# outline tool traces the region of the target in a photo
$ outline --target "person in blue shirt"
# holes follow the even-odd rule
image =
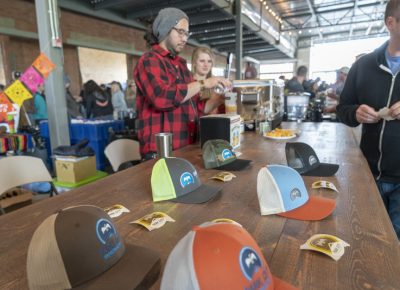
[[[47,107],[45,99],[44,90],[44,86],[45,85],[42,84],[38,85],[36,94],[34,96],[34,107],[35,111],[33,115],[32,114],[33,119],[37,125],[41,120],[47,120],[48,118]]]

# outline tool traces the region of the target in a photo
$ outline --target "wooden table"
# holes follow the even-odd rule
[[[400,289],[400,255],[399,244],[392,227],[367,164],[355,141],[350,129],[341,124],[331,123],[291,123],[284,126],[300,126],[302,131],[301,136],[293,140],[306,142],[312,145],[321,161],[341,164],[336,176],[325,178],[337,186],[339,194],[332,191],[311,189],[311,183],[322,178],[316,177],[303,177],[310,194],[323,196],[336,199],[337,207],[332,216],[317,222],[307,222],[287,219],[277,216],[261,216],[256,191],[256,181],[258,169],[267,164],[285,164],[284,146],[286,142],[269,140],[253,133],[243,133],[241,150],[243,159],[253,159],[252,167],[242,172],[237,172],[237,178],[227,184],[207,179],[218,171],[203,169],[199,146],[189,146],[175,152],[175,156],[185,157],[195,165],[203,182],[224,187],[221,194],[217,199],[205,204],[190,205],[167,202],[153,203],[151,198],[150,175],[154,161],[149,161],[93,183],[0,217],[1,228],[0,251],[0,289],[27,289],[26,260],[27,249],[34,230],[47,216],[65,207],[80,204],[93,204],[103,208],[120,202],[132,211],[114,220],[122,237],[127,241],[156,249],[160,252],[163,266],[174,245],[194,226],[216,218],[230,218],[242,224],[253,236],[261,247],[273,274],[303,289],[327,290],[332,289]],[[317,233],[334,234],[350,244],[342,258],[337,262],[326,256],[315,252],[299,250],[300,246],[312,235]],[[137,225],[128,224],[129,222],[154,211],[163,211],[175,219],[176,223],[167,223],[163,228],[150,232]],[[158,289],[160,280],[151,289]]]

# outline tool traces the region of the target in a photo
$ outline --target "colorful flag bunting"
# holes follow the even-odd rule
[[[40,53],[40,54],[33,63],[32,66],[36,68],[42,75],[45,78],[47,78],[49,74],[56,66],[53,62],[51,62],[49,58],[43,53]]]
[[[21,107],[24,101],[24,100],[32,98],[32,95],[19,80],[17,80],[4,90],[5,94],[10,98],[12,102],[17,104]]]
[[[37,90],[37,86],[44,83],[44,80],[40,74],[31,66],[23,73],[19,79],[19,80],[23,82],[26,86],[32,93],[33,94],[35,94]]]

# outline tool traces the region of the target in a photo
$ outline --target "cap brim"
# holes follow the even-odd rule
[[[244,169],[249,166],[252,161],[250,160],[240,159],[236,159],[236,160],[228,164],[222,165],[218,167],[215,168],[215,169],[227,171],[239,171]]]
[[[125,252],[121,259],[112,267],[97,277],[85,283],[71,289],[99,290],[97,289],[119,289],[123,290],[140,289],[149,289],[157,280],[161,270],[161,263],[159,254],[154,251],[147,248],[130,244],[125,244]]]
[[[191,204],[204,203],[214,198],[221,190],[221,188],[203,184],[200,187],[193,191],[187,194],[174,199],[172,199],[169,201]]]
[[[339,165],[336,164],[320,163],[321,164],[317,167],[304,173],[302,173],[300,174],[304,176],[308,176],[327,177],[332,176],[338,171]]]
[[[274,286],[274,290],[299,290],[299,288],[297,288],[283,280],[280,279],[275,276],[273,276]]]
[[[296,209],[287,212],[279,213],[278,215],[289,218],[293,219],[304,220],[314,221],[315,220],[321,220],[325,218],[331,214],[334,210],[336,206],[336,202],[332,199],[314,196],[310,196],[308,201],[302,206]]]

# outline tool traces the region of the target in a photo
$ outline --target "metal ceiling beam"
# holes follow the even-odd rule
[[[265,48],[271,48],[276,49],[275,47],[266,42],[265,43],[255,44],[249,44],[243,43],[243,50],[247,50]],[[213,46],[211,47],[215,48],[220,51],[234,51],[235,47],[235,44],[231,44],[229,45],[225,45]]]
[[[95,11],[88,2],[79,0],[59,0],[59,6],[63,9],[90,16],[91,17],[100,19],[123,25],[130,27],[136,28],[141,30],[145,30],[146,26],[133,20],[129,20],[124,18],[118,13],[114,11],[107,10]]]
[[[193,36],[191,37],[195,38],[200,41],[205,41],[218,39],[230,37],[234,38],[236,34],[235,35],[235,30],[223,30],[225,31],[207,32],[209,33],[193,34]],[[250,35],[254,35],[254,32],[248,31],[244,31],[243,34],[245,36]]]
[[[211,23],[207,23],[194,25],[189,26],[192,33],[193,33],[203,32],[208,33],[204,31],[209,31],[213,28],[215,32],[215,29],[234,29],[235,27],[235,21],[233,20],[227,20],[222,21],[219,21]]]
[[[211,11],[202,11],[201,13],[197,13],[191,14],[193,13],[188,14],[188,16],[190,20],[190,24],[193,25],[207,23],[223,20],[233,20],[233,17],[228,15],[225,13],[221,12],[221,10],[215,10],[215,9]]]
[[[351,37],[353,33],[353,27],[355,26],[353,26],[355,14],[355,12],[357,8],[358,4],[358,0],[355,0],[354,3],[354,5],[351,18],[351,22],[349,32],[349,37]]]
[[[318,25],[319,26],[320,26],[320,22],[318,17],[315,11],[315,9],[312,2],[310,1],[312,0],[306,0],[307,2],[307,4],[311,12],[312,17],[315,19]],[[319,34],[321,38],[323,37],[321,31],[319,31]]]
[[[326,10],[322,10],[318,8],[316,10],[315,8],[315,13],[318,14],[323,14],[341,11],[345,10],[352,9],[353,5],[349,6],[348,4],[347,6],[339,8],[334,9],[334,8]],[[295,14],[287,15],[282,15],[281,17],[283,20],[295,18],[299,18],[309,16],[313,14],[310,12],[306,12],[304,13]],[[375,2],[363,4],[359,4],[358,7],[363,8],[373,6],[380,4],[380,0]],[[306,0],[308,1],[310,0]]]
[[[281,30],[281,32],[285,32],[301,30],[315,29],[322,28],[329,28],[333,26],[331,25],[319,25],[321,26],[304,27],[292,29],[285,29]],[[356,24],[367,23],[373,22],[382,21],[382,19],[369,20],[369,19],[367,20],[358,21],[350,22],[344,22],[334,26],[338,27],[343,26],[348,26],[352,24]]]
[[[96,3],[92,4],[95,10],[110,8],[120,5],[127,4],[134,4],[132,3],[133,1],[131,0],[104,0],[100,2],[94,2]]]
[[[178,8],[182,10],[187,10],[195,8],[203,7],[208,5],[209,7],[210,3],[208,0],[197,0],[195,1],[183,1],[175,3],[169,3],[165,1],[161,1],[161,3],[156,5],[149,6],[138,8],[136,8],[132,10],[127,12],[126,17],[129,18],[134,19],[147,16],[155,15],[160,10],[163,8],[168,7],[174,7]]]
[[[234,44],[236,41],[235,37],[233,38],[225,38],[224,40],[220,40],[211,42],[208,43],[212,46],[225,45],[230,43]],[[259,39],[259,37],[255,36],[250,36],[252,37],[242,38],[243,42],[248,41],[260,40]]]

